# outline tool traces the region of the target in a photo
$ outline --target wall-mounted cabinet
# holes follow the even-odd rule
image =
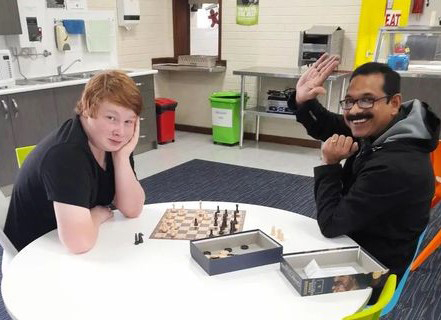
[[[17,0],[0,0],[0,35],[5,35],[22,34],[22,30],[20,22],[18,7]]]

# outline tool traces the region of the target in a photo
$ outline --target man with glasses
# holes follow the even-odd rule
[[[362,65],[353,72],[345,98],[340,103],[343,114],[335,114],[322,107],[315,97],[326,92],[322,85],[340,62],[337,56],[324,55],[302,75],[296,86],[296,91],[289,100],[290,107],[296,111],[297,121],[303,124],[310,136],[322,140],[322,165],[314,168],[316,208],[318,224],[324,236],[329,237],[348,235],[380,261],[400,278],[410,264],[416,249],[418,239],[428,223],[430,205],[434,190],[434,179],[429,153],[436,148],[439,137],[439,119],[429,110],[427,105],[417,100],[402,103],[400,92],[400,75],[384,64],[373,62]],[[345,159],[344,165],[339,164]]]

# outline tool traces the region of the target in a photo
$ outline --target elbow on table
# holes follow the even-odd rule
[[[69,251],[70,252],[74,254],[80,254],[85,253],[89,251],[94,247],[96,240],[97,239],[92,239],[84,237],[77,237],[73,239],[62,239],[62,241],[64,245]]]
[[[143,207],[144,206],[141,206],[139,207],[127,209],[123,211],[122,212],[125,217],[130,218],[136,218],[141,214]]]
[[[332,238],[342,235],[338,233],[334,230],[336,229],[328,225],[320,224],[319,222],[319,227],[322,234],[324,236],[327,238]]]

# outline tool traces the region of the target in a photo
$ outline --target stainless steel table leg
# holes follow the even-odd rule
[[[240,140],[239,147],[242,148],[243,144],[244,123],[245,107],[245,76],[243,75],[241,75],[241,100],[240,119]]]
[[[256,134],[255,139],[258,143],[259,140],[259,133],[260,129],[259,131],[260,125],[260,116],[258,115],[256,115],[256,131],[255,135]]]
[[[332,91],[333,81],[328,80],[327,96],[326,109],[329,110],[330,110],[331,106]]]
[[[258,109],[261,104],[260,103],[261,86],[262,84],[262,79],[260,76],[256,78],[258,82],[257,85],[257,98],[256,105]],[[258,143],[259,139],[260,123],[260,118],[259,114],[256,114],[256,126],[255,135],[255,139]]]
[[[342,79],[342,83],[340,93],[340,100],[343,100],[345,97],[345,91],[346,81],[346,77],[345,75]],[[338,104],[338,112],[340,115],[341,111],[340,104]]]

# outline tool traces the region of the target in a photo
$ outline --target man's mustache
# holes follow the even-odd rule
[[[369,119],[373,118],[373,114],[371,113],[359,113],[357,114],[353,114],[355,115],[349,114],[345,116],[345,117],[347,121],[351,121],[363,119]]]

